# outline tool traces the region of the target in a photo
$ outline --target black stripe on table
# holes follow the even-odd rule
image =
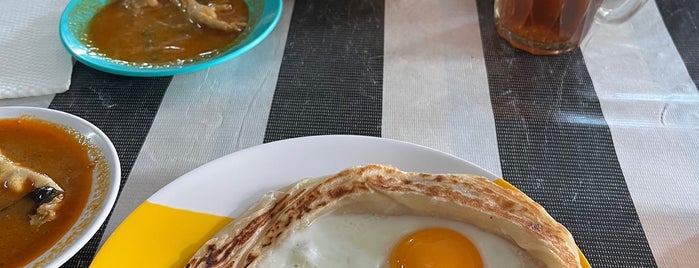
[[[319,1],[299,0],[295,2],[276,90],[273,99],[264,141],[267,142],[302,136],[330,134],[349,134],[373,136],[381,135],[384,5],[383,1],[368,0],[358,1]]]
[[[478,1],[479,17],[492,105],[494,112],[498,146],[504,178],[511,182],[545,207],[550,214],[566,226],[573,234],[579,246],[594,267],[652,267],[656,265],[617,159],[612,139],[580,50],[559,56],[534,56],[512,48],[498,36],[494,28],[493,5],[492,1]]]
[[[696,86],[699,87],[699,1],[695,0],[675,0],[671,1],[656,1],[659,10],[663,18],[666,27],[675,45],[685,64],[688,71]]]
[[[66,93],[56,95],[49,107],[50,108],[67,112],[83,118],[100,128],[110,139],[114,145],[120,158],[122,173],[120,192],[124,185],[144,141],[147,135],[165,92],[170,83],[171,77],[150,78],[138,78],[117,76],[101,72],[90,68],[77,62],[73,69],[71,87]],[[96,253],[102,235],[106,226],[108,218],[98,231],[78,253],[65,263],[64,267],[88,267]]]

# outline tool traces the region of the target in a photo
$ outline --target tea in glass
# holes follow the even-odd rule
[[[498,33],[513,46],[536,55],[557,55],[575,49],[589,29],[593,21],[598,7],[602,4],[602,0],[495,0],[495,20]]]

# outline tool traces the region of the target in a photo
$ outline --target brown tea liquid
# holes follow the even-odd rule
[[[595,13],[602,0],[495,0],[495,19],[498,33],[513,46],[538,55],[555,55],[569,51],[577,47],[593,21]]]

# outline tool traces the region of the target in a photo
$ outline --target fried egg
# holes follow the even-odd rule
[[[419,268],[425,267],[454,268],[485,267],[536,267],[535,263],[517,246],[500,237],[464,223],[428,217],[412,216],[397,216],[342,214],[328,214],[317,219],[307,228],[292,233],[289,237],[269,251],[260,261],[258,267],[291,267],[295,268],[334,267]]]

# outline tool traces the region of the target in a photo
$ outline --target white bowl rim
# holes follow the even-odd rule
[[[56,245],[54,245],[40,256],[28,264],[28,266],[34,266],[38,262],[46,263],[50,267],[57,267],[61,265],[76,254],[94,235],[105,221],[112,209],[117,197],[121,179],[121,167],[119,158],[116,150],[108,136],[97,127],[88,121],[82,118],[72,114],[57,110],[46,108],[23,106],[8,106],[6,107],[0,107],[0,119],[15,118],[21,116],[30,116],[72,128],[82,134],[92,143],[100,148],[110,169],[109,172],[109,184],[104,201],[100,204],[94,217],[82,233],[60,253],[56,255],[52,260],[48,255]],[[83,216],[81,212],[81,216],[71,229],[75,227]],[[56,243],[60,243],[70,231]]]

